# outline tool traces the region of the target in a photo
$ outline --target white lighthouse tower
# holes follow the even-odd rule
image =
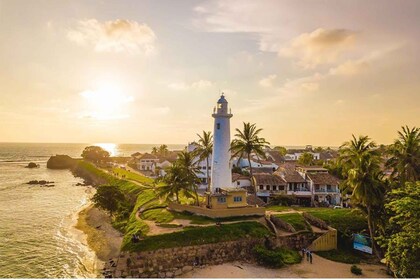
[[[230,118],[233,116],[228,109],[228,103],[223,94],[222,94],[212,115],[214,119],[213,147],[212,160],[211,181],[210,192],[214,194],[221,188],[225,189],[231,187],[232,183],[232,177],[230,165],[230,159],[231,155],[230,148]]]

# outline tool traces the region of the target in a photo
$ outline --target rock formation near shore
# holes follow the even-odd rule
[[[69,156],[67,155],[58,155],[54,156],[51,156],[49,160],[47,162],[47,168],[52,169],[70,169],[74,167],[76,165],[77,161]]]
[[[27,168],[38,168],[39,166],[40,165],[33,162],[29,162],[27,166],[24,167]]]

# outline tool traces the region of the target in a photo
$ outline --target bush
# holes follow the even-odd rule
[[[272,196],[270,205],[275,205],[288,206],[296,204],[297,200],[295,195],[277,195],[273,197]]]
[[[322,257],[332,261],[350,264],[356,264],[360,263],[360,258],[353,253],[352,251],[342,250],[331,250],[329,251],[322,251],[316,252],[316,254]]]
[[[256,258],[258,262],[266,266],[274,268],[279,268],[286,264],[293,264],[300,263],[302,258],[298,252],[284,248],[280,248],[272,250],[267,249],[263,246],[259,245],[254,248],[254,253]]]
[[[284,266],[283,258],[281,254],[281,253],[275,251],[269,250],[262,246],[255,246],[254,251],[256,258],[259,263],[269,267],[275,268],[279,268],[283,266]]]
[[[351,270],[352,273],[356,275],[362,275],[362,269],[355,265],[352,265],[350,270]]]

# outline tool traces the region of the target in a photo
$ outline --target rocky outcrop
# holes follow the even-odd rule
[[[39,185],[43,187],[53,187],[54,185],[54,181],[38,180],[32,180],[28,182],[27,183],[27,184],[32,185]]]
[[[77,161],[69,156],[67,155],[57,155],[55,156],[51,156],[49,160],[47,162],[47,168],[52,169],[72,169],[77,163]]]
[[[27,168],[38,168],[39,166],[40,165],[33,162],[29,162],[27,166],[24,167]]]

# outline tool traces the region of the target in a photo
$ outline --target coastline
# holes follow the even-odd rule
[[[123,237],[122,234],[112,227],[111,223],[111,219],[104,211],[97,208],[90,202],[88,205],[79,211],[76,225],[74,227],[84,233],[86,242],[89,248],[94,251],[97,257],[100,261],[105,262],[112,258],[118,257]]]

